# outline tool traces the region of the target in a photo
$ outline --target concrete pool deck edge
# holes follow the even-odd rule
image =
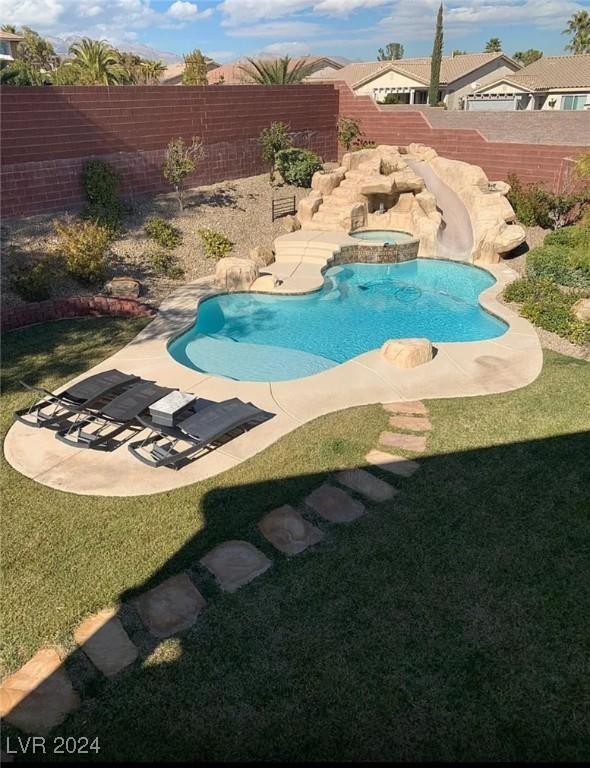
[[[431,362],[414,369],[395,369],[381,357],[379,350],[373,350],[311,377],[277,382],[257,382],[235,381],[195,371],[176,362],[167,351],[168,342],[194,323],[199,302],[220,292],[211,276],[181,287],[163,303],[156,318],[122,349],[72,381],[114,367],[215,401],[237,396],[277,415],[269,421],[202,456],[178,471],[148,468],[133,458],[124,445],[109,453],[72,448],[57,441],[52,431],[13,424],[4,442],[6,461],[20,473],[50,488],[84,495],[115,496],[144,495],[168,491],[210,478],[249,459],[299,426],[318,417],[345,408],[385,402],[496,394],[524,387],[536,379],[542,368],[542,349],[533,326],[497,300],[502,290],[518,275],[503,263],[484,267],[497,279],[495,284],[480,294],[480,306],[508,323],[507,332],[492,340],[436,344],[437,354]],[[323,282],[322,271],[331,260],[329,249],[349,236],[343,233],[308,232],[326,256],[317,258],[306,248],[298,260],[293,276],[303,267],[299,280],[291,285],[293,293],[317,290]],[[284,264],[287,254],[284,249],[276,264]],[[285,236],[289,241],[302,243],[300,237]],[[314,261],[305,261],[305,251]]]

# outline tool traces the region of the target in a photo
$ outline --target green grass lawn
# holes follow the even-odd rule
[[[350,409],[311,422],[230,472],[194,486],[155,496],[120,499],[78,497],[42,487],[4,468],[3,623],[7,670],[15,669],[43,643],[60,643],[71,649],[70,631],[87,613],[128,599],[173,573],[187,568],[210,604],[193,629],[154,648],[131,608],[122,610],[122,620],[142,650],[143,659],[110,682],[99,676],[79,652],[67,662],[85,704],[57,730],[62,735],[99,736],[102,760],[584,760],[590,756],[588,646],[590,603],[590,364],[547,352],[542,376],[526,389],[495,396],[428,402],[434,429],[422,468],[411,478],[394,482],[402,492],[390,503],[368,507],[368,515],[349,525],[335,526],[311,517],[325,532],[323,543],[294,558],[281,557],[258,533],[255,525],[265,512],[283,503],[296,504],[337,469],[363,465],[363,457],[388,421],[380,406]],[[104,319],[62,322],[8,334],[4,343],[4,427],[10,422],[9,412],[29,401],[16,387],[19,376],[55,386],[113,351],[137,331],[141,323]],[[247,539],[273,559],[273,568],[234,595],[222,594],[197,560],[213,546],[226,539]]]

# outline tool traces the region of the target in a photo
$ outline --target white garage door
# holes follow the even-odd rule
[[[466,103],[468,111],[514,111],[516,108],[516,98],[511,96],[505,98],[483,99],[468,99]]]

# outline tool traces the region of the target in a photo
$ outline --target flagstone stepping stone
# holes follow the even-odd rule
[[[419,453],[425,451],[427,440],[426,436],[420,435],[413,435],[405,433],[398,433],[385,431],[380,434],[379,439],[380,444],[385,446],[404,449]]]
[[[113,677],[136,660],[138,653],[138,649],[129,638],[116,614],[116,609],[105,609],[89,617],[74,630],[74,638],[76,642],[99,670],[107,677]]]
[[[399,491],[397,489],[363,469],[352,469],[339,472],[336,476],[338,482],[359,493],[372,501],[379,503],[390,499]]]
[[[344,523],[351,522],[357,519],[365,513],[365,506],[360,502],[355,500],[347,493],[341,489],[325,484],[315,490],[305,499],[305,503],[312,509],[330,522],[339,523]]]
[[[64,720],[68,714],[78,708],[81,700],[73,687],[62,661],[55,649],[49,648],[42,648],[19,670],[5,680],[0,688],[0,714],[9,723],[27,733],[44,735]]]
[[[258,526],[263,535],[279,550],[288,555],[297,554],[305,550],[308,546],[316,544],[323,538],[323,533],[304,518],[288,504],[273,510],[263,517]]]
[[[377,450],[371,450],[364,458],[371,464],[377,466],[381,469],[391,473],[405,477],[411,476],[419,467],[419,463],[410,459],[385,452]]]
[[[242,586],[250,582],[271,567],[272,563],[262,552],[247,541],[229,541],[221,544],[205,555],[200,561],[215,577],[221,588],[228,592],[234,592]]]
[[[428,411],[425,405],[419,401],[404,401],[400,402],[388,403],[383,404],[384,409],[389,413],[408,414],[427,415]]]
[[[141,595],[134,600],[134,604],[144,624],[155,637],[166,638],[191,627],[195,622],[201,610],[207,603],[186,573],[182,573],[171,577],[154,588]]]
[[[425,417],[412,416],[408,415],[400,415],[398,416],[392,416],[389,418],[389,422],[392,427],[414,431],[432,431],[432,425],[429,419]]]

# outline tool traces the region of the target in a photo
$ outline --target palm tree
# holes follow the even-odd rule
[[[484,52],[502,52],[502,47],[501,41],[498,37],[493,37],[488,40],[485,47]]]
[[[585,54],[590,53],[590,12],[583,10],[573,14],[569,20],[566,29],[563,30],[562,34],[567,34],[571,36],[570,42],[565,46],[566,50],[570,51],[575,54]]]
[[[141,64],[143,72],[143,76],[145,84],[158,84],[162,75],[166,72],[166,67],[161,60],[144,60]]]
[[[278,59],[270,60],[257,60],[250,58],[247,59],[249,66],[241,66],[240,68],[247,77],[255,83],[262,85],[287,85],[300,83],[305,78],[311,74],[313,69],[313,65],[308,63],[303,59],[296,61],[293,65],[292,60],[289,56],[285,56]]]
[[[79,73],[81,82],[87,85],[108,85],[119,84],[126,79],[126,72],[120,63],[118,53],[104,40],[93,40],[89,38],[83,38],[80,42],[74,43],[70,48],[71,64]]]

